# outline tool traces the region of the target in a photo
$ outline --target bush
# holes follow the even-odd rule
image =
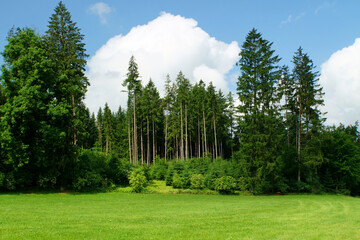
[[[129,181],[131,186],[133,189],[133,191],[138,193],[143,191],[146,186],[147,186],[148,182],[143,169],[141,168],[135,168],[131,173],[129,177]]]
[[[201,174],[193,174],[191,178],[190,177],[191,187],[193,189],[203,189],[205,187],[204,180],[204,176]]]
[[[73,186],[75,190],[80,191],[91,191],[103,189],[108,187],[109,183],[110,185],[112,183],[108,181],[108,179],[102,177],[101,174],[89,171],[87,171],[76,178],[73,182]]]
[[[215,181],[215,190],[219,192],[221,194],[229,194],[234,193],[234,192],[236,189],[236,182],[234,178],[230,176],[224,176],[220,178],[217,178]]]
[[[180,176],[176,171],[173,175],[172,180],[172,186],[175,188],[182,188],[183,186],[182,180]]]

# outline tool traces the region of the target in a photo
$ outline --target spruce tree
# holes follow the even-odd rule
[[[322,154],[319,147],[320,143],[319,135],[321,131],[324,120],[320,111],[319,106],[323,105],[323,94],[322,89],[318,83],[318,78],[319,74],[315,71],[315,67],[312,61],[306,53],[305,54],[300,46],[293,58],[294,67],[292,72],[292,76],[294,84],[294,91],[293,100],[294,98],[297,117],[296,126],[297,132],[296,136],[297,140],[298,180],[301,181],[301,169],[306,169],[309,173],[310,180],[311,182],[313,173],[316,173],[318,166],[322,163],[323,159]]]
[[[130,58],[127,76],[127,77],[122,84],[128,88],[128,110],[129,112],[132,107],[132,110],[131,110],[133,114],[132,119],[132,131],[133,135],[132,137],[133,139],[132,144],[133,148],[132,151],[133,163],[137,164],[138,162],[138,149],[137,128],[137,120],[136,115],[137,109],[136,100],[137,96],[141,91],[141,81],[139,77],[138,67],[135,61],[134,55]]]
[[[89,82],[85,75],[86,58],[88,57],[85,50],[84,37],[80,32],[80,28],[78,28],[76,22],[73,22],[70,12],[66,8],[64,4],[60,1],[50,18],[48,28],[44,37],[46,49],[49,55],[49,59],[54,63],[54,70],[56,75],[55,80],[55,96],[54,105],[56,105],[58,115],[53,120],[57,128],[65,137],[60,149],[57,150],[58,160],[62,173],[69,173],[76,157],[77,147],[77,140],[81,126],[80,115],[81,109],[85,107],[83,101]]]
[[[278,109],[280,98],[277,91],[278,81],[280,77],[277,64],[280,60],[278,56],[274,54],[274,50],[271,49],[272,43],[262,38],[262,36],[256,29],[252,29],[248,34],[239,54],[241,58],[238,63],[241,73],[237,83],[237,89],[240,102],[239,111],[239,124],[241,129],[240,140],[240,148],[242,159],[247,167],[247,172],[249,173],[248,180],[251,190],[257,192],[265,192],[273,189],[274,185],[276,163],[281,135],[279,128],[280,126],[279,109]]]

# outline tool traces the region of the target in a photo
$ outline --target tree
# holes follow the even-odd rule
[[[252,188],[257,192],[269,191],[274,185],[277,154],[279,150],[281,135],[279,129],[281,124],[279,116],[280,115],[278,107],[280,99],[277,90],[279,77],[279,73],[277,64],[280,60],[278,56],[274,55],[274,50],[271,49],[272,43],[262,38],[261,34],[256,29],[252,29],[247,36],[240,53],[241,58],[238,63],[241,73],[237,83],[237,89],[240,102],[239,111],[239,124],[241,129],[240,140],[240,149],[242,157],[242,161],[245,161],[249,167],[249,180],[252,184]]]
[[[53,62],[49,59],[47,51],[44,48],[40,36],[30,29],[18,29],[12,31],[7,39],[8,42],[3,53],[5,63],[2,67],[1,85],[3,85],[2,89],[2,93],[5,98],[0,112],[1,118],[1,147],[6,159],[3,167],[7,169],[7,175],[15,178],[17,185],[32,185],[37,181],[39,176],[50,175],[55,178],[59,175],[52,167],[54,157],[53,153],[54,149],[61,140],[61,135],[53,128],[51,120],[57,113],[54,103],[54,81]],[[16,187],[8,185],[9,189]]]
[[[123,83],[123,86],[127,86],[128,90],[128,108],[130,109],[132,105],[133,119],[133,131],[132,129],[133,135],[133,163],[137,164],[138,162],[137,131],[136,110],[136,98],[139,93],[141,90],[141,81],[139,78],[138,67],[135,61],[134,55],[130,58],[127,76]]]
[[[318,83],[318,73],[316,72],[312,61],[307,54],[304,53],[300,46],[293,58],[294,68],[292,74],[294,85],[294,93],[293,98],[295,102],[295,106],[297,115],[296,130],[297,128],[297,142],[298,164],[298,181],[301,181],[301,169],[305,167],[310,173],[310,178],[312,178],[312,172],[316,172],[317,167],[322,163],[322,154],[319,147],[318,148],[320,142],[319,135],[324,119],[320,116],[322,116],[319,106],[323,105],[323,94],[322,89]]]
[[[65,136],[60,149],[57,150],[58,157],[58,161],[62,169],[62,173],[67,173],[71,167],[76,157],[77,147],[77,138],[81,123],[79,116],[82,108],[84,108],[83,100],[89,83],[85,75],[86,58],[88,57],[85,50],[84,37],[77,26],[76,22],[73,22],[70,13],[66,8],[61,0],[50,18],[48,28],[44,37],[45,47],[49,55],[49,59],[54,63],[55,78],[54,103],[58,115],[54,118],[53,123]]]
[[[114,128],[113,123],[113,118],[112,113],[107,103],[106,103],[104,108],[103,123],[104,130],[105,144],[105,153],[108,154],[110,150],[111,152],[112,137],[112,133]]]
[[[188,125],[187,113],[188,97],[190,90],[191,86],[189,80],[185,78],[184,74],[180,71],[176,79],[177,91],[177,105],[180,111],[180,158],[183,160],[188,158]],[[185,134],[184,131],[184,124],[185,126]],[[184,142],[185,139],[185,144]]]

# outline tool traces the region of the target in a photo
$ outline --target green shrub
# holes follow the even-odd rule
[[[73,186],[75,190],[80,191],[91,191],[103,189],[107,188],[109,184],[111,184],[111,182],[109,182],[107,178],[103,178],[100,173],[96,173],[89,171],[87,171],[82,174],[76,178],[73,182]]]
[[[176,172],[174,172],[172,179],[172,186],[175,188],[181,188],[183,187],[183,183],[180,175]]]
[[[138,167],[140,168],[136,168],[130,173],[129,180],[130,184],[133,189],[133,191],[138,193],[143,191],[147,185],[148,183],[148,181],[145,175],[144,170],[145,169]]]
[[[171,186],[172,184],[174,171],[173,168],[173,164],[169,164],[169,166],[167,170],[166,176],[165,177],[165,181],[167,186]]]
[[[191,188],[194,189],[203,189],[205,187],[204,180],[204,176],[201,174],[193,174],[190,179],[191,184]]]
[[[234,193],[234,192],[236,189],[236,182],[234,178],[230,176],[224,176],[220,178],[217,178],[215,181],[215,190],[219,192],[221,194],[229,194]]]

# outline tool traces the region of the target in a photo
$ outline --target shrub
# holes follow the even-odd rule
[[[129,180],[130,184],[133,189],[133,191],[138,193],[139,192],[143,191],[146,186],[147,186],[148,182],[143,169],[141,168],[136,168],[130,173]]]
[[[215,190],[219,192],[221,194],[229,194],[234,193],[234,192],[236,188],[236,182],[234,178],[230,176],[224,176],[220,178],[217,178],[215,181]]]
[[[181,188],[183,187],[183,183],[180,175],[176,172],[173,174],[172,181],[172,186],[175,188]]]
[[[174,165],[170,164],[167,170],[167,172],[165,178],[166,184],[167,186],[171,186],[172,184],[174,171],[173,170],[173,166]]]
[[[190,177],[191,187],[193,189],[203,189],[205,187],[204,180],[204,176],[201,174],[193,174],[191,178]]]
[[[73,187],[78,191],[90,191],[103,189],[109,186],[109,182],[107,179],[102,177],[101,174],[89,171],[86,171],[75,179],[73,182]]]

